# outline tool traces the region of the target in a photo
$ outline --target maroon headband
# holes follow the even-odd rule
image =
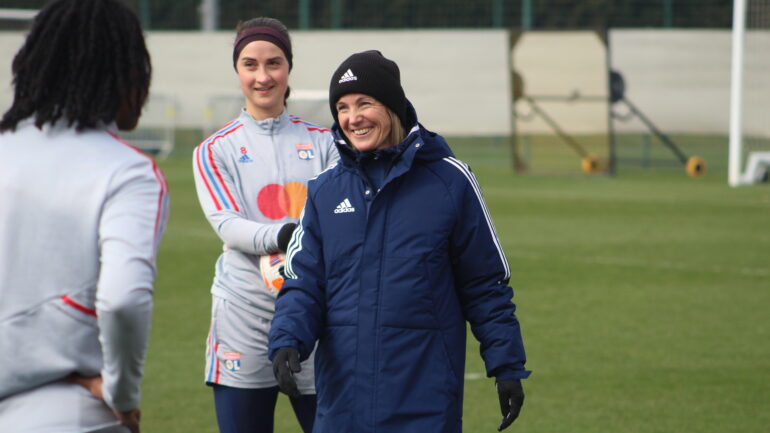
[[[261,40],[271,42],[282,50],[288,61],[290,71],[293,65],[292,58],[291,43],[286,35],[279,31],[270,27],[265,26],[249,28],[243,31],[237,38],[234,44],[233,55],[233,64],[237,71],[236,63],[241,50],[250,42]]]

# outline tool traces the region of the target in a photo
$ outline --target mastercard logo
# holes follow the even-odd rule
[[[299,218],[305,203],[307,196],[307,188],[304,184],[297,182],[290,182],[284,185],[274,184],[268,184],[259,191],[257,198],[257,204],[259,209],[265,217],[276,220],[286,217]]]

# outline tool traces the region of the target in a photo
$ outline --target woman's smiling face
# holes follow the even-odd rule
[[[284,97],[288,86],[289,64],[282,50],[277,46],[270,42],[259,40],[248,44],[242,49],[237,61],[237,68],[241,89],[246,99],[246,109],[255,119],[260,120],[278,116],[284,110]]]
[[[335,105],[338,115],[338,122],[341,129],[354,148],[361,152],[371,151],[393,145],[387,142],[391,129],[391,119],[387,107],[371,96],[358,93],[352,93],[342,96]]]

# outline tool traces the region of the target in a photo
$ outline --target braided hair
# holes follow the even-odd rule
[[[63,120],[69,126],[81,130],[117,121],[122,129],[120,118],[127,118],[126,129],[132,129],[139,117],[149,90],[151,75],[151,64],[140,23],[134,12],[119,0],[54,0],[46,5],[37,15],[23,45],[14,58],[12,65],[14,92],[13,104],[0,121],[0,131],[15,130],[20,121],[32,117],[37,128]]]

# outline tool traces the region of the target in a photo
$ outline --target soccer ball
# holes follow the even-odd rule
[[[285,264],[285,255],[278,253],[265,255],[260,257],[260,269],[265,285],[272,294],[276,297],[282,286],[285,280],[278,270]]]

